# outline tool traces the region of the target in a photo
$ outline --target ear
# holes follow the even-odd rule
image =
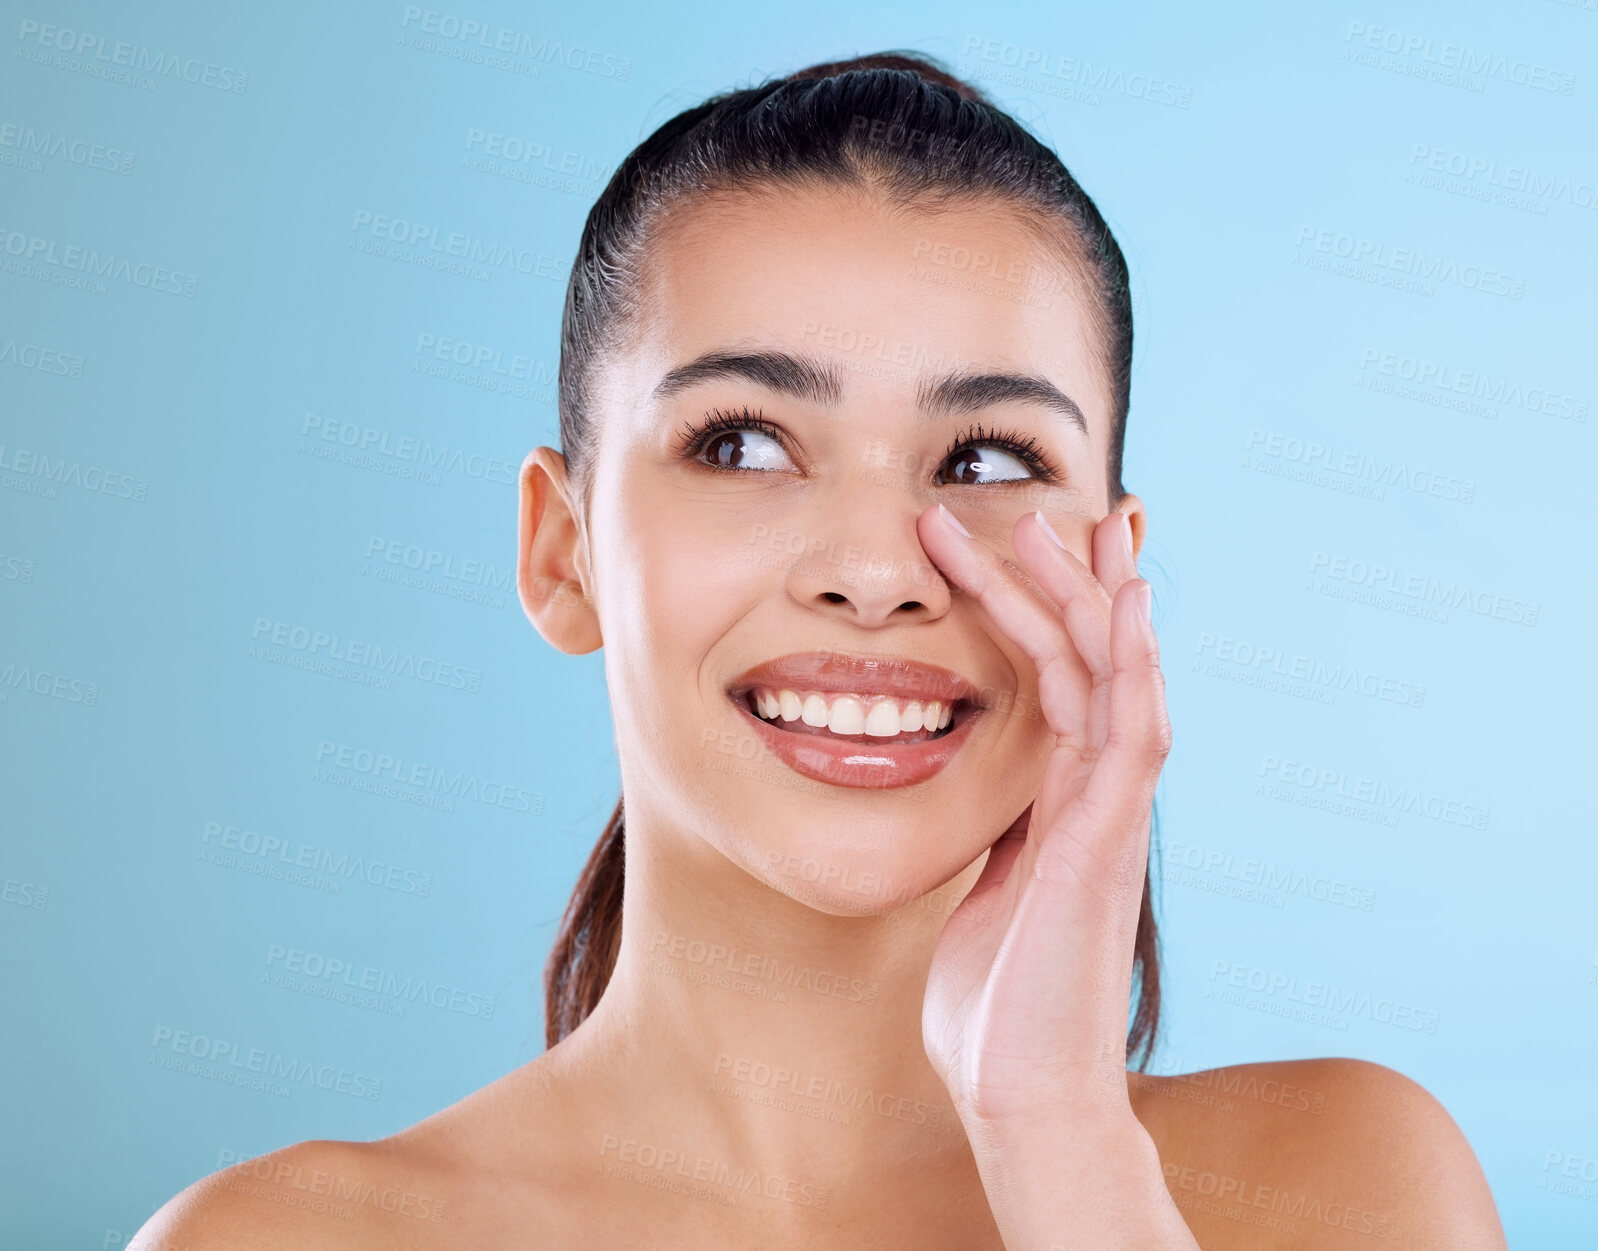
[[[592,652],[602,645],[599,621],[589,592],[591,585],[578,506],[569,484],[564,456],[549,447],[535,448],[525,459],[520,473],[517,586],[523,610],[545,640],[561,652],[574,655]]]
[[[1147,519],[1142,501],[1134,494],[1126,493],[1115,510],[1120,513],[1127,516],[1131,530],[1135,561],[1140,553],[1145,535]]]

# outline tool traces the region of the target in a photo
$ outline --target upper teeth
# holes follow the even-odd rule
[[[953,703],[940,700],[900,700],[891,696],[756,687],[751,693],[758,713],[764,719],[801,720],[812,727],[824,727],[837,734],[888,737],[907,732],[944,729],[952,719]]]

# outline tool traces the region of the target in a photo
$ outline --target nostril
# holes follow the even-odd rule
[[[847,597],[841,593],[831,592],[827,592],[822,595],[827,601],[834,604],[847,602]]]

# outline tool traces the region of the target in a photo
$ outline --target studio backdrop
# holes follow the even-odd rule
[[[7,1245],[115,1249],[171,1195],[215,1169],[306,1138],[380,1138],[456,1101],[543,1050],[541,971],[562,907],[619,791],[601,655],[559,655],[523,617],[514,583],[517,469],[531,447],[555,445],[559,311],[584,216],[622,157],[661,121],[712,93],[825,60],[899,47],[937,56],[1054,146],[1104,211],[1132,265],[1137,344],[1124,480],[1150,507],[1142,574],[1152,582],[1175,741],[1161,784],[1157,881],[1164,938],[1166,1018],[1154,1073],[1254,1060],[1348,1054],[1398,1068],[1436,1094],[1469,1136],[1517,1249],[1598,1243],[1598,845],[1592,827],[1593,661],[1598,248],[1598,10],[1590,0],[1225,6],[912,3],[811,8],[605,4],[150,6],[6,1],[0,5],[0,1118],[0,1237]],[[1026,279],[929,244],[926,277],[1027,300]],[[885,347],[818,324],[816,341],[869,365]]]

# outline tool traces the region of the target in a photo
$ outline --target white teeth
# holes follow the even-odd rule
[[[893,700],[883,700],[875,704],[865,719],[863,731],[866,735],[880,737],[891,737],[901,732],[901,716]]]
[[[922,731],[935,732],[945,729],[952,722],[953,702],[940,700],[900,700],[893,697],[839,692],[810,692],[802,694],[792,689],[755,688],[751,693],[752,707],[765,720],[790,722],[803,719],[804,724],[841,735],[885,738]]]
[[[864,733],[866,722],[863,705],[857,698],[847,695],[840,695],[833,699],[827,723],[829,730],[834,733],[848,735],[858,735]]]

